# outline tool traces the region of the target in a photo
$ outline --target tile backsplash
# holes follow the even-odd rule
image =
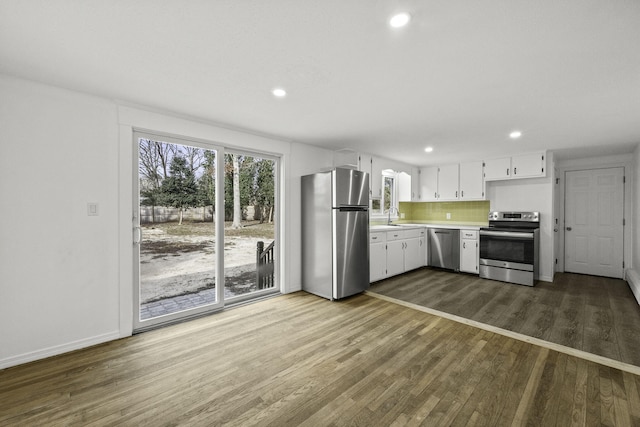
[[[478,223],[486,224],[490,207],[490,201],[460,201],[456,202],[399,202],[399,208],[400,214],[404,213],[404,221],[409,222],[413,221],[422,222],[440,222],[467,223],[471,224]],[[447,219],[447,213],[451,215]]]

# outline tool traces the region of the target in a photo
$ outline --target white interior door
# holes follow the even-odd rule
[[[565,207],[565,271],[586,274],[618,278],[623,278],[623,222],[624,190],[624,168],[619,168],[600,169],[566,172]]]

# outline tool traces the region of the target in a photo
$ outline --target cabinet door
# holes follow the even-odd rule
[[[460,256],[460,271],[477,274],[478,272],[478,241],[469,239],[461,239]]]
[[[545,177],[544,153],[533,153],[531,154],[526,154],[513,156],[511,160],[512,172],[512,178]]]
[[[365,172],[369,174],[369,196],[371,199],[371,172],[372,172],[371,168],[372,164],[371,162],[372,158],[371,155],[365,154],[360,154],[359,156],[359,160],[358,167],[359,171]]]
[[[487,160],[484,161],[484,181],[495,180],[502,180],[511,178],[511,157],[504,158],[500,158]]]
[[[404,249],[403,251],[404,240],[396,240],[394,241],[387,242],[386,260],[387,268],[387,277],[396,275],[400,274],[404,272]]]
[[[460,200],[483,200],[484,198],[483,168],[481,160],[476,162],[462,163],[460,165],[459,178]]]
[[[438,186],[438,167],[425,167],[420,169],[420,191],[421,201],[436,201],[438,197],[437,198]]]
[[[398,202],[408,202],[412,201],[412,185],[413,177],[405,172],[400,172],[396,174],[398,182]]]
[[[372,282],[380,280],[386,278],[386,245],[383,241],[382,243],[372,243],[370,246],[370,281]]]
[[[382,162],[379,158],[372,157],[371,170],[370,182],[371,192],[371,198],[376,199],[380,199],[382,196]]]
[[[411,185],[411,201],[421,201],[420,194],[420,169],[416,167],[411,167],[411,178],[412,176]]]
[[[405,245],[404,250],[404,270],[409,271],[418,268],[422,266],[420,248],[420,238],[413,238],[404,240]]]
[[[438,176],[438,200],[442,201],[453,200],[458,200],[459,190],[459,165],[457,164],[440,166]]]

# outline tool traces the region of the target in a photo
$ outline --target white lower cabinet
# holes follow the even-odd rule
[[[466,230],[460,230],[460,271],[469,273],[478,274],[479,254],[478,231],[474,230]]]
[[[386,236],[386,232],[378,232],[376,233],[370,233],[370,282],[381,280],[387,277],[386,265],[387,261]]]
[[[383,232],[370,232],[370,281],[373,282],[419,268],[425,265],[426,256],[426,231],[424,228],[408,229],[403,229],[398,226],[398,230]]]
[[[419,237],[405,239],[404,258],[404,271],[408,271],[413,270],[419,268],[423,265],[423,257],[421,260],[420,253],[420,241]]]
[[[405,271],[404,266],[404,247],[405,243],[404,240],[397,240],[393,241],[387,241],[387,275],[392,276],[400,274]]]

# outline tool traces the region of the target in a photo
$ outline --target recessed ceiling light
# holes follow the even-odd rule
[[[429,153],[433,151],[433,147],[426,147],[424,151],[428,153]]]
[[[286,94],[287,94],[285,90],[281,88],[275,88],[272,90],[272,94],[277,97],[281,98],[286,96]]]
[[[410,15],[407,13],[400,13],[391,17],[389,21],[389,24],[391,27],[398,28],[406,26],[410,20]]]
[[[522,132],[520,131],[514,131],[510,133],[509,136],[512,139],[517,139],[521,137],[522,136]]]

